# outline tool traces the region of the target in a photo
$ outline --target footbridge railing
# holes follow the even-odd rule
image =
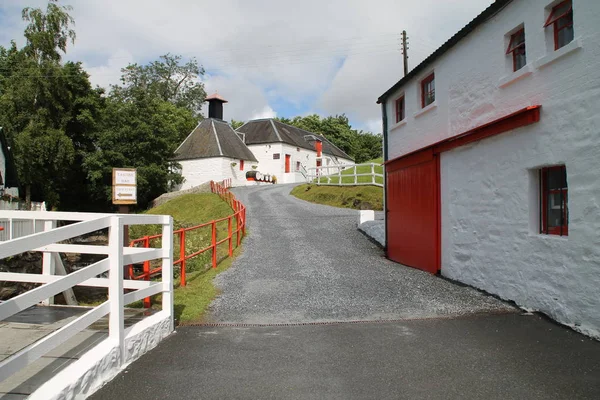
[[[60,345],[104,316],[109,315],[109,340],[116,345],[119,366],[126,362],[126,335],[140,323],[124,330],[124,306],[155,294],[162,293],[162,309],[159,313],[161,318],[170,320],[170,331],[173,331],[173,225],[171,216],[98,214],[53,212],[1,211],[0,219],[10,227],[14,221],[44,221],[45,231],[0,242],[0,260],[27,252],[43,252],[44,274],[0,272],[0,281],[34,283],[43,284],[0,304],[0,321],[10,317],[53,296],[77,286],[100,287],[108,288],[108,300],[93,308],[64,326],[0,362],[0,382]],[[162,234],[166,239],[159,248],[132,248],[123,246],[124,225],[158,224],[162,226]],[[100,261],[63,276],[54,275],[52,256],[59,253],[71,253],[105,255]],[[137,281],[124,279],[124,265],[160,259],[163,273],[160,281]],[[108,245],[82,245],[63,243],[70,239],[108,228]],[[57,221],[69,221],[69,225],[56,228]]]

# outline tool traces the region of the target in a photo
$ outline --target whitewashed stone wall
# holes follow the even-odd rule
[[[215,157],[202,159],[180,161],[182,174],[185,179],[184,183],[181,185],[180,190],[185,190],[202,184],[211,180],[218,181],[231,178],[233,186],[242,186],[246,185],[246,179],[245,175],[247,171],[252,170],[252,165],[256,165],[256,162],[244,161],[244,170],[240,172],[240,160],[224,157]],[[235,162],[235,166],[230,165]]]
[[[544,312],[561,322],[592,336],[600,337],[600,178],[600,131],[600,115],[597,110],[600,99],[600,43],[597,39],[600,32],[600,2],[593,0],[573,0],[575,41],[554,52],[551,28],[543,28],[548,8],[558,2],[516,0],[443,56],[429,70],[404,87],[407,119],[404,123],[394,125],[394,100],[402,91],[391,97],[386,105],[389,118],[389,158],[394,158],[483,124],[530,105],[542,104],[540,123],[441,154],[442,224],[442,274],[514,301],[524,307]],[[541,166],[566,164],[569,193],[569,237],[539,235],[539,209],[537,171]],[[510,56],[505,55],[509,33],[521,25],[525,27],[528,65],[522,70],[512,73]],[[420,80],[435,70],[436,102],[425,110],[420,110]]]
[[[0,149],[0,172],[3,179],[3,182],[6,183],[6,158],[1,148]],[[11,188],[0,185],[0,188],[4,188],[4,193],[15,197],[18,197],[18,188]]]

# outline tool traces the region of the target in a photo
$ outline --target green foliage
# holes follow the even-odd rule
[[[96,143],[96,151],[86,154],[84,165],[91,191],[96,198],[103,199],[108,204],[111,198],[112,168],[118,167],[137,168],[138,206],[144,209],[150,201],[171,189],[168,185],[182,183],[181,175],[175,172],[176,163],[170,161],[175,149],[189,131],[193,129],[197,122],[190,111],[158,98],[141,94],[139,98],[123,98],[119,91],[111,92],[107,100],[103,123],[100,129]]]
[[[307,184],[296,186],[291,192],[291,194],[301,199],[309,202],[343,208],[362,209],[383,210],[383,188],[375,186],[319,186]]]
[[[199,80],[204,73],[204,69],[198,65],[197,61],[193,58],[184,64],[180,64],[182,56],[167,54],[160,57],[159,61],[154,61],[144,66],[132,63],[122,70],[121,80],[124,86],[116,86],[112,87],[113,94],[128,100],[140,99],[145,97],[152,98],[157,98],[171,103],[178,107],[187,109],[193,113],[194,117],[199,117],[202,105],[205,100],[206,94],[204,86]]]
[[[330,116],[323,118],[315,114],[302,117],[298,116],[291,119],[285,118],[277,118],[282,122],[315,133],[323,135],[336,146],[355,159],[358,164],[374,158],[380,157],[382,153],[382,136],[379,134],[373,134],[369,132],[358,131],[352,128],[347,117],[343,115]]]
[[[236,130],[244,124],[244,122],[243,121],[239,121],[232,119],[230,123],[233,129]]]

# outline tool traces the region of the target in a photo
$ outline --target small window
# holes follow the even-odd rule
[[[273,155],[273,159],[275,160],[280,159],[280,153],[274,153]]]
[[[396,123],[400,122],[400,121],[404,120],[405,116],[405,98],[406,97],[402,96],[401,97],[397,99],[395,103],[396,115]]]
[[[422,81],[422,107],[424,108],[431,104],[435,101],[435,77],[433,73]]]
[[[555,235],[568,236],[568,193],[566,167],[564,166],[547,167],[540,170],[541,213],[541,233]]]
[[[522,68],[526,65],[526,58],[525,35],[525,31],[526,30],[522,29],[511,35],[510,42],[506,54],[508,55],[512,54],[513,60],[513,71],[516,71]]]
[[[301,164],[298,160],[296,163],[296,171],[300,171],[300,168]]]
[[[559,49],[571,42],[574,38],[573,19],[572,0],[566,0],[553,7],[547,20],[544,26],[545,28],[551,26],[554,31],[554,38],[555,50]]]
[[[244,160],[240,160],[240,171],[243,171],[244,169]]]
[[[298,146],[296,150],[298,151],[296,152],[300,152],[300,148]]]

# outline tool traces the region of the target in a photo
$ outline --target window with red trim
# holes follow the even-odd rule
[[[568,236],[568,194],[566,166],[554,166],[540,169],[541,205],[541,233],[564,236]]]
[[[244,169],[244,160],[240,160],[240,171],[243,171]]]
[[[401,97],[397,99],[395,103],[396,113],[396,123],[400,122],[400,121],[404,120],[405,116],[405,98],[406,97],[402,96]]]
[[[554,38],[555,50],[557,50],[574,40],[573,19],[572,0],[566,0],[553,7],[547,20],[544,27],[552,26],[554,31]]]
[[[526,65],[526,57],[525,36],[525,32],[524,28],[511,35],[510,42],[506,54],[508,55],[512,54],[513,60],[513,71],[516,71],[522,68]]]
[[[423,108],[431,104],[435,101],[435,77],[433,73],[427,77],[423,80],[421,84],[422,88],[422,106]]]

